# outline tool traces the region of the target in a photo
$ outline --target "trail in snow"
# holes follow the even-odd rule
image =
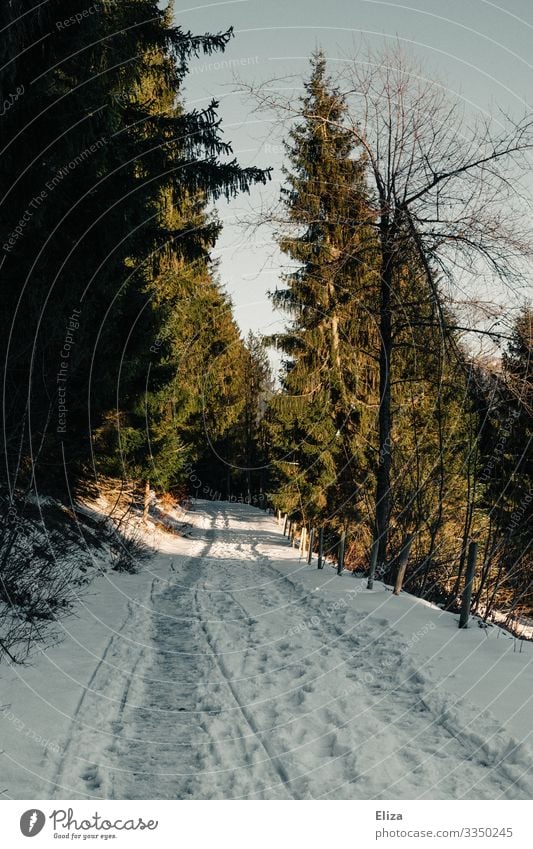
[[[347,610],[342,602],[326,604],[283,573],[283,563],[294,556],[271,518],[248,506],[202,503],[203,521],[194,530],[193,555],[176,559],[171,581],[153,584],[148,630],[132,616],[122,636],[113,640],[73,718],[69,743],[53,780],[56,798],[82,797],[187,799],[191,798],[376,799],[407,798],[532,798],[527,759],[493,720],[485,719],[481,729],[466,709],[454,711],[432,693],[431,682],[419,674],[388,621]]]

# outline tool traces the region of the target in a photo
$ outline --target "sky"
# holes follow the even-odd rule
[[[218,213],[225,226],[214,255],[219,261],[219,275],[234,304],[236,318],[243,331],[270,333],[282,326],[284,318],[272,308],[267,292],[274,289],[288,260],[278,253],[270,226],[250,228],[243,223],[260,217],[260,212],[279,198],[282,159],[281,135],[268,116],[257,113],[243,91],[244,85],[294,75],[296,90],[308,73],[310,53],[319,45],[324,51],[331,69],[337,68],[365,45],[376,49],[399,42],[408,54],[424,63],[431,75],[435,75],[474,113],[492,115],[497,123],[500,108],[520,116],[533,100],[533,3],[529,0],[459,0],[413,0],[403,3],[392,0],[230,0],[192,6],[176,0],[175,22],[195,32],[218,31],[234,26],[235,36],[224,53],[193,60],[184,96],[189,106],[202,107],[214,97],[219,100],[226,140],[230,141],[241,165],[272,166],[272,179],[266,188],[257,187],[228,204],[218,203]]]

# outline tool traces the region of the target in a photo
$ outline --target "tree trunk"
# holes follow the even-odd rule
[[[392,282],[392,258],[385,251],[381,279],[380,327],[381,342],[379,364],[380,397],[379,418],[379,453],[376,492],[376,507],[375,538],[378,542],[378,550],[377,563],[380,568],[386,561],[391,504],[390,480],[392,461],[392,442],[391,381],[390,368],[391,364],[392,338],[391,294]]]
[[[477,435],[473,437],[475,441],[475,447],[469,446],[469,452],[467,466],[467,500],[461,552],[457,576],[446,607],[448,608],[455,603],[455,599],[458,597],[460,586],[466,563],[468,547],[468,541],[470,537],[473,520],[476,497],[476,493],[477,471],[476,472],[478,446]],[[472,454],[474,454],[473,463],[472,460]]]
[[[148,518],[149,511],[150,497],[150,483],[148,479],[145,483],[144,493],[143,516],[143,521],[146,522]]]
[[[399,596],[401,591],[409,557],[411,546],[415,534],[411,533],[405,537],[398,559],[398,567],[393,594]]]

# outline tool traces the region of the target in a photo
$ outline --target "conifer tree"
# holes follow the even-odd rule
[[[533,431],[533,384],[531,370],[533,347],[533,312],[527,305],[522,310],[514,323],[508,345],[503,355],[501,371],[479,373],[477,381],[478,393],[481,397],[479,429],[481,436],[478,465],[476,469],[479,493],[476,506],[487,518],[481,576],[474,603],[482,608],[485,616],[495,605],[530,614],[533,609],[533,558],[530,551],[533,522],[533,468],[531,458],[531,446]]]
[[[204,212],[210,200],[232,195],[266,176],[256,169],[242,169],[227,157],[231,148],[222,140],[214,101],[203,111],[185,109],[180,94],[191,57],[223,49],[232,33],[195,36],[172,23],[172,7],[162,11],[154,0],[108,0],[74,27],[64,23],[86,8],[80,1],[55,0],[35,7],[26,0],[13,0],[0,10],[0,24],[5,27],[0,84],[3,97],[19,89],[22,93],[4,117],[5,145],[0,158],[3,312],[2,339],[8,403],[4,436],[5,475],[12,487],[19,479],[40,480],[43,487],[65,489],[93,474],[93,434],[114,418],[118,429],[126,415],[128,444],[139,454],[138,469],[145,468],[143,439],[130,417],[141,416],[144,407],[161,409],[163,388],[172,378],[166,329],[171,299],[157,298],[157,288],[174,265],[205,264],[219,231],[218,222]],[[163,457],[165,441],[161,430],[152,444]],[[146,380],[150,369],[154,397],[146,400]],[[152,348],[162,339],[160,360],[154,365]]]
[[[243,381],[245,393],[245,399],[242,420],[240,444],[246,500],[265,506],[266,492],[269,485],[268,462],[269,457],[265,416],[269,401],[273,393],[273,377],[265,341],[261,336],[250,331],[245,340]]]
[[[188,317],[180,335],[179,351],[180,365],[176,379],[176,397],[186,400],[181,412],[183,439],[189,447],[188,479],[193,480],[191,473],[194,469],[194,484],[200,497],[227,498],[233,493],[235,468],[238,463],[236,435],[243,413],[245,400],[244,373],[244,344],[232,313],[231,301],[219,286],[213,282],[208,286],[204,286],[191,298],[190,307],[184,307],[183,315]]]
[[[285,276],[286,287],[273,293],[273,303],[287,312],[291,320],[285,334],[278,335],[276,342],[286,355],[283,391],[273,399],[270,429],[277,452],[277,468],[281,476],[280,507],[310,519],[342,510],[343,518],[355,512],[359,498],[358,487],[366,475],[362,455],[355,449],[354,438],[368,427],[367,407],[375,389],[372,358],[367,346],[374,332],[369,305],[376,281],[372,268],[373,241],[364,178],[364,161],[341,126],[346,104],[327,76],[325,58],[319,50],[311,60],[311,72],[301,104],[300,115],[287,144],[289,163],[284,199],[288,224],[280,239],[280,247],[297,266]]]

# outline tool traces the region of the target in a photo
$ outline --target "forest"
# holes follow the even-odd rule
[[[150,0],[103,0],[88,7],[85,0],[8,0],[0,7],[1,54],[0,258],[3,388],[0,559],[0,654],[23,661],[32,645],[46,641],[50,623],[69,613],[78,588],[92,580],[87,548],[109,545],[115,569],[136,569],[136,539],[128,530],[128,515],[147,515],[153,496],[176,505],[191,499],[237,500],[285,515],[295,529],[322,530],[325,551],[335,557],[342,537],[346,568],[393,583],[403,554],[409,554],[403,588],[448,610],[458,610],[472,540],[479,546],[471,607],[485,620],[497,615],[512,629],[521,617],[533,617],[533,473],[530,450],[533,421],[531,269],[533,234],[524,196],[531,188],[532,116],[504,117],[496,132],[488,122],[468,123],[459,104],[400,48],[333,71],[319,48],[311,56],[302,94],[294,99],[273,83],[251,84],[245,94],[257,112],[269,115],[283,127],[285,157],[279,199],[267,216],[284,262],[270,295],[272,309],[284,317],[284,331],[264,334],[241,331],[214,258],[224,203],[277,179],[270,168],[240,165],[222,124],[216,99],[203,109],[192,108],[184,93],[194,60],[223,55],[235,32],[196,33],[177,25],[173,8]],[[90,523],[80,507],[104,495],[110,510],[101,522]]]

